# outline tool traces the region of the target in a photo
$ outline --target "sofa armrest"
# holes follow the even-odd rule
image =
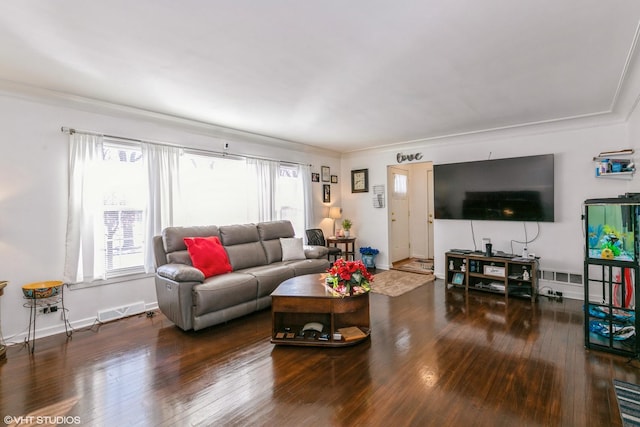
[[[177,281],[164,277],[156,273],[155,280],[155,284],[158,306],[162,313],[177,326],[185,331],[193,328],[193,287],[200,284],[200,281]],[[183,264],[174,264],[174,266],[181,266],[190,267]],[[164,264],[166,266],[171,264]]]
[[[157,268],[156,273],[161,277],[167,278],[177,282],[184,282],[188,281],[203,282],[205,278],[203,273],[195,267],[183,264],[178,264],[174,263],[172,264],[166,264]]]
[[[326,257],[328,253],[328,248],[324,246],[305,245],[304,248],[305,257],[308,259],[318,259]]]

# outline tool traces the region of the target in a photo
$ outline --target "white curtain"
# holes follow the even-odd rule
[[[310,165],[300,165],[299,168],[302,175],[304,196],[304,226],[305,230],[315,227],[315,222],[313,204],[313,197],[311,175],[311,169]]]
[[[148,176],[149,196],[145,218],[145,250],[144,269],[147,274],[154,271],[153,237],[160,234],[164,228],[173,225],[174,215],[174,206],[179,205],[179,201],[175,200],[179,193],[178,182],[181,148],[146,143],[142,143],[142,152]]]
[[[102,236],[95,236],[96,224],[103,224],[103,218],[95,216],[94,212],[102,212],[102,193],[97,189],[99,188],[103,141],[102,136],[73,133],[70,136],[68,214],[66,238],[66,255],[64,271],[64,280],[68,283],[76,283],[84,281],[91,281],[104,278],[105,272],[103,255],[104,251]]]
[[[64,279],[67,283],[90,282],[107,278],[105,230],[104,183],[118,173],[103,157],[105,146],[102,136],[72,133],[70,137],[69,168],[69,190]],[[268,221],[280,219],[291,219],[297,232],[304,232],[299,228],[313,224],[312,211],[310,170],[308,166],[282,168],[278,161],[247,159],[248,178],[232,196],[236,198],[243,189],[250,202],[246,207],[252,221]],[[181,193],[179,184],[181,148],[141,143],[144,171],[135,178],[149,181],[142,184],[147,190],[146,200],[138,199],[140,209],[144,210],[142,224],[144,247],[140,263],[144,263],[144,270],[149,273],[154,271],[153,237],[161,233],[164,228],[173,225],[181,205],[179,198]],[[138,268],[139,264],[132,266]]]
[[[257,221],[270,221],[277,218],[275,198],[279,163],[275,161],[248,158],[247,165],[255,180],[257,193],[256,195]]]

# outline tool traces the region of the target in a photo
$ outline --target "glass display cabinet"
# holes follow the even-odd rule
[[[584,269],[585,315],[584,331],[586,348],[599,350],[634,357],[640,353],[636,335],[639,325],[636,314],[635,299],[638,292],[638,280],[639,268],[638,259],[640,204],[640,195],[628,194],[617,198],[591,199],[584,201],[584,216],[586,236]]]

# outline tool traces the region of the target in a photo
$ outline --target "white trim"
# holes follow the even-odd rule
[[[154,277],[156,275],[153,273],[136,273],[134,274],[124,275],[106,279],[104,280],[98,280],[90,282],[82,282],[70,284],[67,285],[70,291],[82,289],[89,288],[106,285],[117,283],[121,283],[133,281],[148,278]]]
[[[36,341],[41,338],[64,333],[66,332],[64,322],[59,324],[35,330],[35,337]],[[70,332],[77,333],[86,333],[90,331],[80,329],[90,327],[97,322],[97,317],[91,317],[75,321],[68,321],[72,328]],[[25,345],[28,335],[28,331],[22,331],[20,333],[4,337],[5,342],[8,347],[21,345]],[[158,309],[158,302],[152,302],[145,304],[145,312],[153,311]],[[117,319],[112,322],[118,321],[123,319]],[[139,315],[141,314],[135,314],[132,316]],[[69,315],[67,312],[67,319]],[[99,321],[98,324],[102,324]]]

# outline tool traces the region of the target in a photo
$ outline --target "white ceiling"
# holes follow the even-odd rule
[[[620,106],[626,92],[635,91],[631,76],[638,54],[633,52],[640,15],[640,3],[636,0],[322,0],[238,0],[216,1],[194,0],[115,0],[103,1],[71,0],[11,0],[0,3],[0,80],[27,85],[345,152],[382,145],[513,126],[603,114],[628,113],[634,102]],[[636,100],[637,93],[626,94],[626,99]]]

